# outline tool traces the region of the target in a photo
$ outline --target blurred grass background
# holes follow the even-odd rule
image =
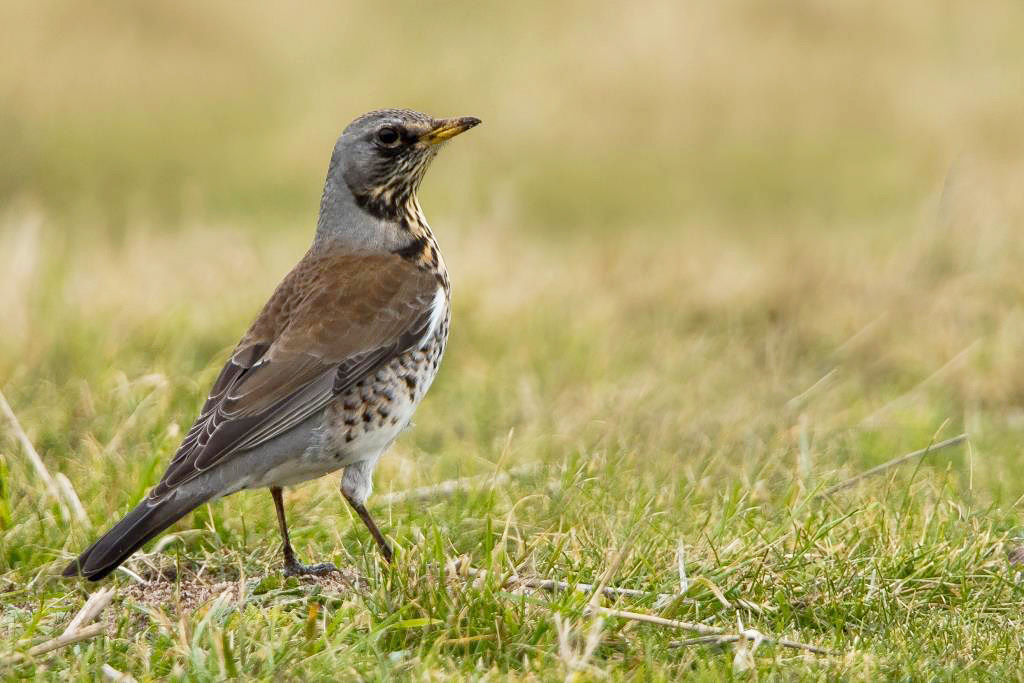
[[[524,462],[545,462],[553,474],[479,499],[448,501],[385,516],[398,544],[415,547],[424,527],[449,538],[446,552],[478,553],[486,518],[500,528],[514,511],[523,530],[508,560],[594,581],[607,549],[635,536],[640,556],[625,574],[651,590],[669,590],[677,540],[727,595],[787,605],[761,627],[867,653],[817,669],[770,656],[758,664],[776,675],[911,676],[985,664],[1019,671],[1020,645],[1010,608],[1022,590],[1007,580],[1004,549],[1017,537],[1024,476],[1018,443],[1024,433],[1023,284],[1024,8],[1020,3],[759,1],[602,3],[263,3],[70,1],[0,4],[0,271],[0,385],[50,468],[68,474],[97,529],[70,528],[43,500],[10,432],[0,430],[0,570],[15,602],[72,603],[76,595],[41,578],[155,483],[231,345],[310,240],[330,147],[347,121],[370,108],[404,105],[439,115],[476,115],[485,125],[445,149],[420,195],[452,273],[456,309],[451,344],[441,375],[410,432],[381,465],[377,490],[401,489]],[[783,548],[810,492],[960,430],[971,433],[970,447],[868,487],[812,519],[831,530],[800,552],[780,549],[774,571],[742,572],[772,538]],[[182,525],[214,528],[189,548],[233,554],[254,573],[276,571],[276,530],[260,494],[225,500]],[[301,487],[289,498],[303,555],[351,552],[359,566],[375,565],[362,532],[339,504],[333,480]],[[599,650],[599,668],[672,677],[695,669],[712,678],[729,671],[731,655],[672,649],[652,640],[647,660]],[[391,646],[415,652],[425,672],[459,672],[481,657],[486,671],[531,673],[519,650],[482,641],[470,658],[437,654],[440,636],[425,634]],[[107,656],[141,678],[191,670],[171,647],[148,663],[124,640],[59,656],[54,670],[85,675]],[[862,608],[879,581],[900,583],[926,555],[925,581],[960,583],[939,601],[963,621],[935,617],[936,597],[911,592],[879,612]],[[384,646],[343,639],[356,674],[394,674]],[[535,506],[515,502],[578,469],[572,495]],[[11,607],[3,631],[15,648],[33,616]],[[552,629],[523,636],[532,648],[558,645]],[[574,555],[545,555],[566,533],[579,545]],[[394,605],[383,599],[358,609],[379,617]],[[293,671],[331,672],[330,656]],[[874,588],[863,582],[865,561],[875,561]],[[858,509],[864,521],[828,526]],[[835,588],[842,575],[858,588]]]

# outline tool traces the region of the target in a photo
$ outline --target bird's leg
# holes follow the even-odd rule
[[[392,561],[393,551],[367,510],[364,504],[352,496],[343,487],[342,492],[346,500],[359,516],[365,524],[377,544],[382,555],[389,564]]]
[[[346,500],[359,516],[369,530],[385,560],[390,563],[393,556],[392,550],[367,510],[364,504],[372,490],[372,473],[379,455],[376,457],[360,461],[346,467],[341,481],[341,491]]]
[[[270,491],[275,503],[280,530],[283,542],[283,550],[285,562],[284,567],[284,576],[310,575],[323,576],[333,572],[340,572],[333,563],[324,563],[313,565],[303,565],[297,561],[290,543],[286,521],[281,487],[270,487]]]

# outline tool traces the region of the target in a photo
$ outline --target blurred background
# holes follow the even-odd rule
[[[263,3],[256,9],[220,2],[4,2],[0,18],[11,28],[3,46],[0,195],[6,207],[20,201],[79,232],[123,234],[140,222],[173,231],[208,222],[233,222],[278,232],[311,222],[332,140],[351,118],[371,108],[405,105],[440,114],[475,113],[488,123],[470,144],[438,166],[425,193],[435,214],[455,214],[470,223],[507,210],[522,229],[543,233],[677,227],[693,221],[713,221],[716,228],[778,230],[911,223],[960,155],[994,166],[1015,166],[1022,149],[1019,84],[1021,8],[1018,2],[989,2],[983,12],[969,2],[758,2],[684,3],[530,3],[488,9],[473,3],[306,3],[299,12],[289,3]]]
[[[120,509],[154,480],[227,350],[310,240],[330,148],[347,121],[374,107],[411,107],[438,115],[478,115],[485,125],[444,149],[420,194],[453,274],[456,308],[452,346],[435,393],[382,479],[400,487],[495,462],[515,430],[516,458],[528,460],[599,448],[664,464],[684,481],[687,466],[733,471],[780,461],[780,477],[860,467],[904,447],[964,429],[991,440],[988,474],[955,466],[996,501],[1019,496],[1022,480],[1010,476],[1024,417],[1022,277],[1024,5],[1019,3],[811,1],[480,3],[88,2],[0,3],[5,35],[0,52],[0,384],[49,459],[79,484],[107,468],[132,467],[134,490],[98,504]]]

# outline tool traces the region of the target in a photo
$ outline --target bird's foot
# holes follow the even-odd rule
[[[293,560],[286,563],[284,569],[284,577],[303,576],[326,576],[332,573],[342,573],[333,563],[328,562],[310,565],[305,565]]]
[[[393,559],[393,552],[391,546],[386,542],[382,542],[377,545],[379,545],[379,549],[383,557],[388,564],[391,564]]]

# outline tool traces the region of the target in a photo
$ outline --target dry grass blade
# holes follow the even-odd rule
[[[101,669],[104,677],[108,680],[114,681],[118,683],[135,683],[136,679],[130,675],[122,672],[114,668],[108,664],[103,664]]]
[[[684,595],[688,591],[690,584],[686,571],[685,560],[685,544],[680,540],[677,545],[677,549],[676,554],[677,558],[677,568],[680,585],[680,595]]]
[[[671,641],[668,646],[673,648],[684,647],[699,645],[722,645],[734,642],[740,640],[741,636],[737,634],[731,634],[729,635],[710,635],[675,641]]]
[[[106,587],[91,594],[87,601],[67,626],[62,635],[68,635],[79,629],[84,625],[90,623],[95,620],[110,603],[115,593],[114,588]]]
[[[88,528],[92,527],[85,509],[70,480],[61,472],[57,472],[54,478],[58,486],[78,521],[83,524]]]
[[[541,466],[537,464],[525,464],[497,474],[485,474],[448,480],[432,485],[394,492],[377,497],[372,501],[378,505],[391,505],[409,501],[417,501],[451,494],[460,491],[470,490],[481,484],[488,483],[492,487],[503,485],[511,481],[513,477],[524,476],[534,472]]]
[[[96,623],[84,627],[69,634],[65,634],[30,648],[27,652],[27,656],[35,657],[60,648],[89,639],[102,634],[106,631],[107,625],[100,623]]]
[[[517,586],[552,591],[573,591],[583,593],[593,593],[598,586],[585,583],[571,583],[563,580],[521,576],[513,574],[505,579],[504,586]],[[637,589],[608,586],[602,586],[599,593],[609,598],[626,597],[654,599],[657,604],[679,599],[681,595],[670,593],[654,593]],[[726,608],[733,609],[740,608],[759,613],[774,611],[774,606],[764,605],[743,599],[737,599],[730,602],[719,594],[716,595]],[[471,567],[466,567],[460,570],[466,575],[475,578],[486,576],[488,571]],[[698,602],[691,598],[682,598],[683,602],[693,604]]]
[[[590,615],[591,619],[585,630],[581,619],[575,620],[562,619],[562,615],[555,613],[553,617],[557,632],[559,657],[567,669],[566,681],[575,680],[578,674],[591,668],[590,662],[601,641],[605,620],[601,614],[591,609],[599,604],[604,589],[620,567],[632,544],[631,537],[623,545],[612,553],[610,560],[591,594],[587,608],[584,612],[585,616]]]
[[[962,434],[940,442],[932,444],[925,448],[908,453],[881,464],[829,488],[815,496],[815,500],[824,498],[851,487],[864,479],[874,476],[913,459],[927,455],[964,442],[969,438],[967,433]]]
[[[123,421],[114,435],[102,450],[105,455],[111,453],[119,448],[125,434],[133,428],[143,410],[149,406],[157,395],[168,388],[169,384],[166,378],[158,374],[142,376],[141,381],[154,384],[153,388],[135,407],[130,415]]]
[[[786,408],[792,410],[797,408],[810,397],[833,380],[839,371],[839,367],[833,367],[804,391],[790,399],[786,403]]]
[[[104,609],[110,604],[115,592],[113,588],[108,587],[97,591],[90,596],[83,606],[69,623],[61,635],[31,648],[24,653],[18,653],[7,659],[7,663],[14,663],[26,657],[34,657],[100,635],[106,630],[107,626],[102,623],[88,623],[97,619]]]
[[[744,639],[757,640],[789,648],[803,650],[817,654],[831,655],[835,653],[821,647],[796,641],[765,635],[754,629],[745,629],[738,634],[732,633],[724,628],[709,626],[705,624],[669,619],[654,615],[602,607],[590,607],[603,615],[695,632],[706,636],[731,637],[735,636],[734,640]]]
[[[603,594],[604,589],[608,587],[608,583],[618,570],[632,543],[632,539],[630,539],[622,547],[615,551],[605,570],[602,574],[596,587],[593,591],[588,603],[590,607],[599,605],[600,598]]]
[[[1,390],[0,392],[0,410],[4,415],[26,455],[36,472],[38,477],[42,480],[49,494],[58,502],[64,515],[70,517],[70,511],[61,490],[21,425],[16,415]],[[87,523],[87,518],[76,495],[74,500],[79,503],[75,509],[75,515],[80,522]]]
[[[861,421],[861,426],[873,426],[878,424],[883,416],[892,410],[905,404],[913,398],[919,391],[961,364],[966,359],[979,347],[982,339],[976,339],[957,353],[939,368],[919,383],[909,391],[887,403]]]

